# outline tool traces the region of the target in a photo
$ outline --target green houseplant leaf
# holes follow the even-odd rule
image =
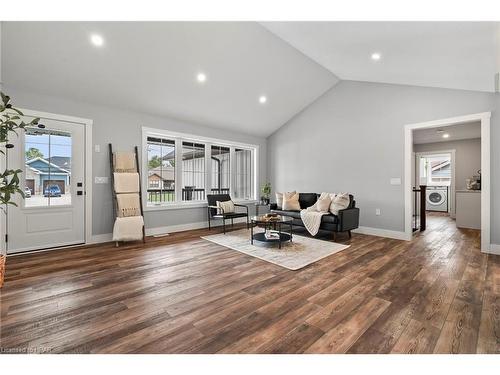
[[[18,135],[19,130],[24,131],[27,126],[39,126],[40,118],[35,118],[28,122],[26,122],[20,117],[24,115],[20,110],[12,106],[10,97],[1,91],[0,93],[1,102],[0,107],[0,154],[5,155],[7,149],[14,147],[9,142],[9,135]],[[24,198],[24,193],[20,187],[20,175],[23,171],[19,169],[15,170],[6,169],[0,172],[0,204],[3,211],[6,205],[16,205],[13,201],[13,195],[18,194]]]

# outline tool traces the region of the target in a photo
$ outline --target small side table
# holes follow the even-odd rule
[[[270,204],[264,204],[259,202],[254,204],[255,206],[255,216],[259,216],[260,215],[259,211],[259,207],[270,207]]]

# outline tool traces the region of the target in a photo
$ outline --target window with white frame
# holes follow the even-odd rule
[[[451,183],[451,154],[446,154],[441,155],[437,155],[420,156],[420,178],[425,180],[427,185],[431,186],[434,185],[438,185],[449,186]]]
[[[206,179],[205,166],[205,145],[201,143],[183,141],[182,144],[182,201],[196,201],[205,200],[205,183]]]
[[[231,171],[230,154],[231,156],[230,148],[228,147],[216,145],[211,145],[211,164],[212,170],[211,177],[211,194],[229,194],[230,192]]]
[[[234,197],[237,199],[251,199],[251,197],[254,197],[254,184],[252,171],[254,167],[253,162],[252,150],[248,149],[244,149],[236,148],[234,153],[235,175]]]
[[[166,138],[149,136],[147,138],[147,180],[146,187],[148,204],[161,204],[165,202],[175,202],[175,140]]]
[[[147,180],[143,181],[145,187],[146,201],[148,207],[190,204],[206,201],[207,194],[230,194],[233,200],[256,200],[256,164],[258,147],[221,140],[174,133],[154,129],[144,128],[143,133],[146,154]]]

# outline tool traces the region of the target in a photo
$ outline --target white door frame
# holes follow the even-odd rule
[[[84,160],[85,168],[84,166],[85,180],[85,201],[84,206],[85,222],[85,244],[90,243],[92,238],[92,189],[93,185],[92,174],[92,132],[93,120],[71,116],[51,113],[34,110],[19,108],[19,109],[25,116],[38,117],[42,119],[47,119],[84,125],[85,129],[85,145],[84,147],[85,151]],[[1,241],[5,241],[3,237]]]
[[[456,176],[456,168],[455,164],[456,160],[456,149],[449,149],[451,150],[428,151],[415,153],[415,162],[422,156],[434,155],[449,154],[451,155],[451,179],[450,188],[448,192],[449,210],[450,217],[455,218],[455,211],[456,213],[455,204]],[[415,164],[415,184],[417,187],[420,185],[420,181],[416,179],[417,175],[420,179],[420,171]]]
[[[491,223],[490,206],[491,195],[490,160],[490,122],[491,112],[483,112],[474,114],[431,121],[405,125],[404,132],[404,172],[405,180],[404,184],[405,214],[405,236],[410,241],[412,237],[412,205],[411,166],[412,160],[413,130],[426,128],[443,127],[477,121],[481,121],[481,228],[481,252],[490,252],[490,227]]]

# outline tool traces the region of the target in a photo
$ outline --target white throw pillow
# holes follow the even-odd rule
[[[322,194],[318,199],[315,205],[316,205],[316,210],[319,212],[327,212],[329,211],[332,200],[329,195],[329,194],[324,195]]]
[[[233,201],[229,200],[230,201],[216,201],[216,205],[222,210],[219,210],[219,214],[225,213],[223,214],[232,213],[235,211],[235,207]]]
[[[339,210],[345,209],[348,208],[350,201],[349,193],[339,193],[341,194],[336,194],[332,201],[330,205],[330,212],[335,215],[338,215]]]
[[[300,208],[299,198],[299,194],[295,192],[290,192],[288,193],[284,193],[283,198],[283,210],[289,210],[298,211],[302,208]]]
[[[277,192],[275,193],[277,206],[278,209],[282,209],[283,207],[283,202],[284,196],[285,194],[292,195],[296,194],[296,192],[294,191],[292,192],[283,193]]]

